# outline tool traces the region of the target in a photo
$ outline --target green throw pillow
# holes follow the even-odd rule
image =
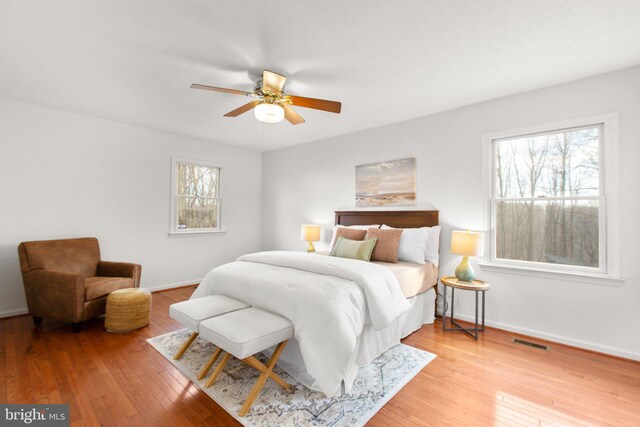
[[[377,242],[377,238],[360,241],[350,239],[342,237],[338,237],[333,249],[330,254],[332,256],[355,259],[366,261],[368,262]]]

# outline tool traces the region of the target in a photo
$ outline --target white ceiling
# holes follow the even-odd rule
[[[269,150],[396,122],[490,99],[565,82],[640,64],[640,0],[485,0],[287,1],[63,0],[0,0],[0,96],[259,150]],[[342,101],[342,115],[300,108],[296,110],[308,121],[301,125],[259,123],[250,112],[236,119],[221,116],[248,101],[244,97],[189,89],[193,82],[252,91],[253,83],[264,67],[288,75],[287,93]]]

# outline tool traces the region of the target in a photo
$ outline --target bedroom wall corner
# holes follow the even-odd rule
[[[354,209],[355,181],[355,165],[412,157],[416,158],[417,172],[418,209],[439,209],[442,227],[440,275],[452,274],[459,259],[449,253],[451,230],[456,229],[485,229],[485,201],[482,192],[481,138],[483,134],[545,123],[615,112],[620,113],[620,142],[619,189],[623,203],[619,215],[624,236],[616,245],[620,245],[622,274],[627,280],[620,286],[608,286],[479,270],[479,276],[493,284],[487,295],[487,322],[502,328],[621,356],[640,360],[640,340],[634,332],[640,325],[640,266],[635,259],[640,251],[640,200],[637,190],[640,174],[636,159],[640,156],[640,101],[640,66],[602,75],[372,129],[263,153],[262,158],[262,249],[304,250],[306,244],[298,239],[300,223],[322,224],[325,232],[324,242],[315,247],[326,248],[334,209]],[[461,295],[455,312],[468,318],[474,312],[470,295]]]

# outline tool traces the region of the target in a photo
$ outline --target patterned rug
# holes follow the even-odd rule
[[[423,368],[434,359],[436,355],[401,344],[388,350],[367,366],[361,368],[349,394],[327,398],[324,394],[310,390],[298,382],[277,366],[274,371],[292,386],[288,392],[271,380],[268,381],[246,417],[239,417],[237,413],[260,373],[234,358],[230,360],[223,373],[212,387],[204,389],[206,378],[200,382],[196,379],[198,372],[215,349],[212,344],[198,337],[180,361],[175,361],[172,357],[191,333],[185,329],[152,338],[147,341],[162,355],[195,384],[241,423],[246,426],[362,426],[387,402]],[[258,356],[264,363],[267,358]]]

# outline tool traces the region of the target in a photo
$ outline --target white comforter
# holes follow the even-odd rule
[[[370,321],[375,330],[383,329],[409,309],[409,304],[404,297],[396,278],[389,270],[381,266],[361,261],[296,252],[273,251],[240,256],[237,261],[215,268],[201,282],[191,298],[215,294],[223,294],[286,317],[293,323],[296,337],[307,371],[321,391],[330,396],[339,391],[341,381],[345,381],[345,389],[349,391],[356,374],[353,361],[358,337],[362,332],[364,325]]]

